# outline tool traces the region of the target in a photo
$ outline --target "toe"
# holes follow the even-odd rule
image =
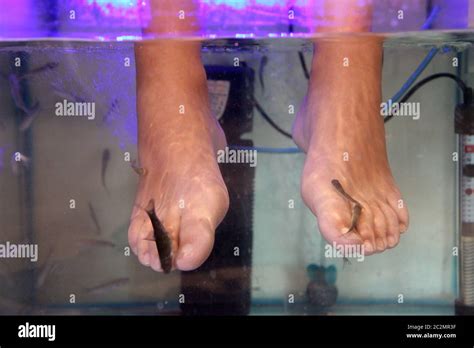
[[[145,266],[149,266],[150,264],[150,252],[149,254],[150,245],[149,247],[150,241],[141,239],[143,240],[138,240],[138,258],[141,264]]]
[[[398,244],[400,231],[399,226],[399,222],[398,217],[396,213],[389,205],[384,203],[380,203],[379,206],[381,210],[384,214],[387,225],[387,235],[386,237],[387,247],[392,248]]]
[[[128,238],[129,244],[133,252],[138,255],[138,244],[142,231],[151,230],[151,223],[147,217],[147,216],[144,212],[135,215],[132,219],[128,231]]]
[[[376,243],[374,229],[373,218],[373,214],[371,209],[369,205],[361,201],[363,207],[359,221],[357,225],[357,231],[361,237],[363,242],[364,250],[364,255],[369,255],[373,254],[376,250]]]
[[[409,224],[409,216],[405,201],[401,197],[401,196],[397,191],[387,197],[387,203],[393,210],[396,214],[398,218],[399,228],[400,233],[403,233],[407,231]]]
[[[149,265],[154,271],[161,272],[163,271],[161,265],[161,263],[159,257],[159,253],[156,244],[156,242],[152,241],[148,243],[148,252],[150,256],[150,261]]]
[[[209,220],[191,215],[184,215],[181,220],[179,249],[178,250],[176,260],[176,267],[179,269],[184,271],[196,269],[207,259],[211,252],[214,242],[214,229],[209,221]]]
[[[325,199],[323,199],[323,203],[313,210],[317,213],[318,224],[320,232],[327,241],[331,243],[335,242],[337,244],[359,244],[362,242],[357,233],[347,233],[347,232],[351,225],[352,215],[350,204],[344,201],[337,196],[329,196]]]
[[[380,208],[377,202],[371,204],[371,209],[373,213],[373,220],[375,236],[375,246],[377,252],[381,252],[385,250],[387,243],[386,239],[387,233],[387,224],[385,216],[383,212]]]

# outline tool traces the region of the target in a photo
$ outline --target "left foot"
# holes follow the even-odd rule
[[[200,42],[179,42],[171,41],[140,44],[136,49],[138,73],[137,88],[139,142],[138,147],[140,165],[144,168],[145,174],[141,175],[128,235],[130,246],[143,265],[149,266],[156,271],[163,271],[154,238],[152,225],[149,217],[145,211],[152,199],[155,204],[155,212],[172,241],[173,268],[181,270],[193,270],[200,266],[210,254],[213,246],[215,229],[222,220],[227,211],[229,203],[228,194],[216,160],[216,151],[226,146],[225,135],[210,110],[205,70],[200,59]]]

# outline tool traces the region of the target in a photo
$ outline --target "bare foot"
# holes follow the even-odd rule
[[[140,175],[139,185],[128,234],[130,245],[142,264],[148,266],[157,271],[162,270],[150,220],[144,210],[153,198],[156,213],[172,240],[173,267],[182,270],[191,270],[200,266],[207,258],[212,250],[215,230],[227,211],[229,203],[228,193],[218,167],[215,154],[217,150],[226,147],[225,136],[217,122],[210,112],[205,72],[200,57],[200,42],[184,42],[164,41],[140,44],[136,49],[137,67],[139,154],[140,166],[145,169],[145,174]]]
[[[316,43],[309,89],[303,106],[295,121],[293,128],[293,137],[298,146],[307,153],[302,178],[302,196],[306,204],[317,217],[320,231],[327,241],[339,244],[356,244],[363,243],[367,255],[394,247],[399,243],[400,235],[408,229],[408,212],[392,175],[387,158],[383,119],[380,115],[381,91],[382,43],[380,38],[370,37],[346,38]],[[346,234],[351,224],[352,211],[350,202],[341,195],[330,182],[334,179],[338,180],[346,192],[361,204],[363,208],[354,231]]]

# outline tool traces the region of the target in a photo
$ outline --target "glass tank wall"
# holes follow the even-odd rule
[[[40,1],[20,0],[13,2],[9,0],[0,0],[0,39],[4,40],[50,39],[73,39],[107,41],[122,41],[161,37],[184,37],[182,33],[170,32],[142,31],[150,26],[151,21],[162,21],[173,16],[198,22],[200,26],[185,36],[205,38],[267,38],[309,36],[317,35],[320,27],[333,27],[335,31],[343,1],[336,1],[330,6],[321,1],[309,0],[194,0],[182,8],[162,7],[152,8],[149,0],[72,0]],[[439,30],[466,30],[472,26],[472,4],[467,0],[438,0],[434,1],[404,0],[379,0],[374,2],[371,25],[368,31],[375,33],[393,33],[426,30],[434,27]],[[362,6],[370,0],[361,0],[358,4]]]
[[[218,228],[212,253],[203,265],[192,271],[157,272],[141,264],[129,244],[128,234],[131,212],[148,209],[137,203],[136,194],[142,174],[137,146],[141,144],[137,115],[140,101],[135,42],[117,42],[166,37],[185,41],[172,33],[159,34],[145,30],[154,18],[168,18],[173,14],[153,12],[148,1],[59,0],[55,1],[0,0],[0,314],[317,314],[455,314],[455,299],[472,306],[472,236],[467,233],[461,244],[461,234],[470,228],[471,184],[461,166],[469,163],[469,138],[455,133],[454,110],[462,101],[462,94],[451,79],[438,79],[419,89],[410,99],[416,107],[408,117],[395,117],[385,124],[385,138],[391,171],[410,213],[410,226],[396,247],[377,254],[345,259],[320,234],[318,221],[301,197],[301,180],[306,156],[288,135],[308,93],[314,47],[311,39],[328,40],[326,34],[312,30],[319,25],[317,0],[203,0],[188,14],[203,24],[191,36],[205,39],[200,53],[206,72],[210,106],[225,134],[230,149],[253,150],[242,164],[228,158],[219,165],[231,204]],[[473,75],[471,16],[474,10],[470,1],[375,1],[370,32],[383,34],[382,101],[395,100],[409,78],[423,78],[438,73],[451,73],[472,87]],[[58,117],[58,108],[66,115],[70,101],[81,105],[81,117]],[[189,141],[171,130],[163,135],[172,144]],[[359,141],[372,145],[375,139],[365,138]]]

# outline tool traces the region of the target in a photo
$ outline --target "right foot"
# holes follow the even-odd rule
[[[224,133],[210,111],[205,71],[200,60],[200,42],[160,42],[143,44],[136,48],[138,74],[137,89],[138,93],[139,153],[140,166],[146,170],[145,174],[141,175],[128,234],[130,246],[143,265],[149,266],[156,271],[162,271],[156,244],[155,245],[151,221],[144,210],[153,198],[155,204],[155,212],[172,239],[173,267],[182,270],[193,270],[200,266],[208,257],[213,247],[215,230],[227,212],[229,201],[228,194],[216,160],[216,151],[227,146]]]

